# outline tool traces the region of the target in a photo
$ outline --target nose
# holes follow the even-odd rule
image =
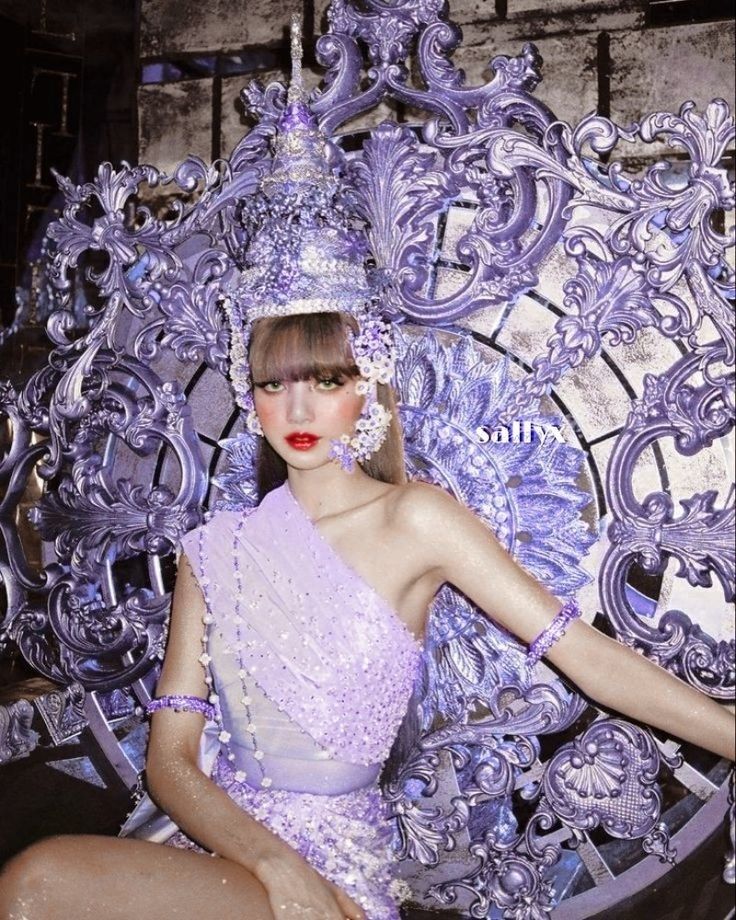
[[[310,381],[292,381],[288,387],[287,402],[287,420],[294,424],[312,421],[314,417],[313,394],[313,389]]]

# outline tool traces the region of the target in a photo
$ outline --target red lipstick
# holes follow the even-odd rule
[[[294,449],[305,451],[310,449],[316,444],[319,439],[320,438],[310,433],[298,432],[294,432],[285,437],[286,442]]]

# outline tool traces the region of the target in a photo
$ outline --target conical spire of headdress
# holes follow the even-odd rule
[[[291,72],[291,79],[287,96],[287,103],[299,102],[306,102],[306,95],[303,83],[303,71],[302,67],[303,59],[302,24],[300,15],[295,12],[291,15],[290,28]]]
[[[274,146],[274,156],[270,175],[264,179],[262,185],[265,193],[271,198],[282,192],[300,198],[309,190],[322,189],[327,195],[335,195],[336,181],[326,159],[326,138],[319,129],[315,118],[309,108],[306,91],[303,82],[301,21],[298,14],[293,14],[291,21],[291,80],[288,90],[286,107],[278,122]]]

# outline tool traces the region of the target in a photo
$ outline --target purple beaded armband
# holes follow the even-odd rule
[[[554,643],[562,637],[571,621],[581,616],[581,610],[574,598],[567,601],[544,630],[534,639],[529,648],[526,664],[528,668],[535,666],[548,651]]]
[[[168,695],[155,699],[153,699],[146,704],[145,711],[148,716],[153,712],[161,709],[170,708],[176,711],[188,711],[200,713],[208,720],[214,720],[215,714],[214,707],[208,702],[198,697],[183,695]]]

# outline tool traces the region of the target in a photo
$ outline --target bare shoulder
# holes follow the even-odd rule
[[[492,531],[471,509],[439,486],[415,480],[400,487],[395,498],[392,527],[409,543],[416,548],[416,554],[426,568],[441,572],[446,580],[458,584],[462,568],[468,564],[470,559],[482,559],[485,565],[497,560],[500,553],[504,552]]]
[[[465,506],[439,486],[420,481],[411,481],[397,488],[392,498],[392,524],[416,537],[429,534],[438,534],[438,528],[463,526],[463,522],[475,520],[475,516]]]

